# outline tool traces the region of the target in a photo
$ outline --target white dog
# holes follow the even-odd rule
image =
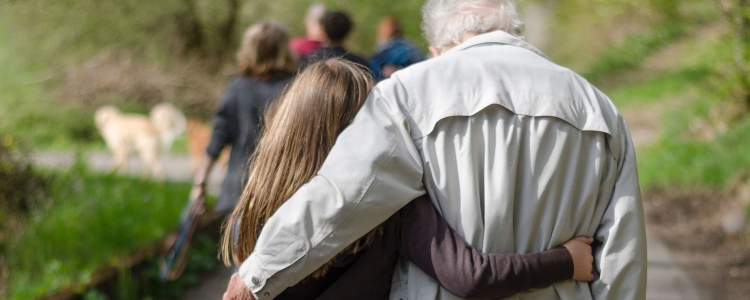
[[[119,170],[126,170],[128,157],[132,151],[136,151],[145,163],[144,175],[148,175],[149,171],[153,177],[160,180],[164,179],[164,168],[160,160],[161,152],[169,150],[175,138],[185,130],[186,122],[184,115],[172,105],[163,102],[151,110],[150,118],[143,115],[133,114],[123,114],[116,108],[112,106],[105,106],[98,109],[95,114],[96,125],[103,137],[115,160],[114,169]]]

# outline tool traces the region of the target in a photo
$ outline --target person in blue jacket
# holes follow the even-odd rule
[[[403,26],[400,20],[394,16],[389,16],[380,21],[378,32],[378,44],[376,53],[369,61],[370,70],[372,70],[376,80],[388,79],[392,73],[396,71],[423,60],[424,56],[421,50],[403,37]]]

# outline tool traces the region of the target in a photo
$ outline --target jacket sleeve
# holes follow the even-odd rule
[[[439,214],[427,197],[419,197],[401,210],[401,234],[400,253],[437,281],[448,291],[462,298],[504,298],[534,288],[546,287],[556,282],[571,279],[573,275],[573,262],[569,251],[562,247],[542,252],[524,255],[518,254],[493,254],[481,253],[465,243],[463,238],[449,227],[447,223]]]
[[[617,173],[611,199],[594,236],[596,240],[594,250],[595,265],[598,272],[598,278],[591,283],[592,294],[594,299],[645,299],[646,289],[647,256],[646,245],[645,222],[642,201],[638,179],[635,152],[628,128],[623,119],[620,117],[618,135],[612,139],[619,149],[616,154],[617,166]]]
[[[286,288],[295,284],[317,269],[347,246],[387,219],[411,200],[425,193],[422,181],[422,162],[411,137],[409,125],[404,112],[396,98],[405,94],[401,86],[389,80],[375,87],[350,126],[341,133],[319,173],[283,204],[264,226],[254,251],[241,266],[239,274],[255,296],[259,299],[272,299]]]
[[[218,158],[218,157],[225,146],[233,143],[233,137],[236,136],[236,131],[238,127],[237,112],[237,105],[236,92],[233,87],[235,83],[231,83],[228,87],[221,99],[219,106],[213,118],[213,126],[211,138],[206,150],[207,154],[214,159]]]

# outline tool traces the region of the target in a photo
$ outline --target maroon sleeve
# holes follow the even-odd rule
[[[524,255],[518,254],[484,254],[467,245],[462,237],[449,227],[446,221],[437,212],[428,198],[423,196],[414,200],[400,211],[401,217],[401,242],[399,248],[400,253],[437,281],[450,292],[462,298],[504,298],[534,288],[546,287],[556,282],[573,279],[573,260],[568,250],[562,247],[542,252]]]

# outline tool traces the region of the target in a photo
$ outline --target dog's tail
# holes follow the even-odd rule
[[[162,151],[167,151],[170,149],[173,142],[177,137],[185,131],[187,122],[185,116],[174,106],[168,103],[160,103],[151,110],[150,117],[152,123],[159,133]]]

